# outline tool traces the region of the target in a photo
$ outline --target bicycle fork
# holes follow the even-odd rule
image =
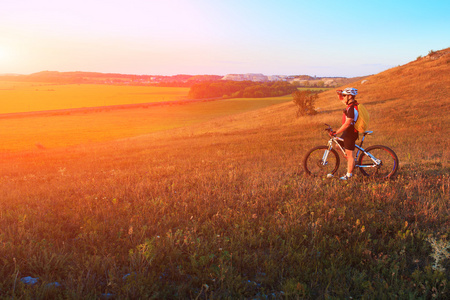
[[[324,154],[322,158],[321,164],[324,166],[326,166],[328,163],[327,159],[330,152],[332,148],[332,142],[329,142],[328,145],[328,149],[324,151]]]

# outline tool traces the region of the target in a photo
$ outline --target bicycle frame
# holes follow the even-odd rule
[[[355,146],[356,150],[347,152],[351,152],[354,157],[354,166],[359,169],[364,176],[388,179],[395,175],[398,169],[399,161],[397,156],[393,150],[383,145],[371,145],[364,149],[363,144],[366,137],[374,132],[372,131],[366,131],[361,134],[361,139]],[[330,125],[325,124],[328,128],[325,129],[328,133],[330,137],[326,145],[318,146],[314,147],[308,151],[302,162],[303,167],[308,175],[326,175],[327,178],[331,178],[336,171],[337,173],[342,157],[347,158],[346,151],[344,147],[343,139],[336,136]],[[342,155],[337,154],[341,151]]]
[[[364,148],[362,148],[362,145],[367,134],[371,134],[372,132],[373,131],[368,131],[363,134],[363,136],[361,142],[358,146],[356,143],[355,147],[359,150],[356,152],[355,161],[355,167],[362,168],[371,168],[379,166],[382,162],[371,154],[372,153],[366,152]],[[336,148],[340,150],[344,157],[346,157],[346,154],[344,149],[339,142],[339,141],[343,141],[343,139],[339,137],[332,136],[328,142],[327,144],[328,150],[326,150],[322,158],[322,164],[325,165],[327,164],[327,160],[329,152],[330,152],[333,147],[333,142],[337,146]],[[362,152],[370,158],[374,163],[373,165],[359,165],[357,164],[358,158],[359,156]]]

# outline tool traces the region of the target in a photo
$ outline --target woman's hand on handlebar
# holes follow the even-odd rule
[[[336,136],[336,132],[332,130],[331,126],[328,124],[324,124],[329,127],[325,129],[328,133],[330,136]]]

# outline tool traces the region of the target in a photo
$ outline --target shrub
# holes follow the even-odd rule
[[[297,91],[292,94],[293,98],[293,102],[298,106],[297,115],[297,117],[305,115],[313,115],[317,114],[317,112],[314,107],[315,103],[315,102],[318,98],[318,94],[313,92],[309,90],[305,90],[303,91]]]

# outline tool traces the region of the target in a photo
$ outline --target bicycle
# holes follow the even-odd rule
[[[373,133],[373,131],[365,131],[359,145],[355,145],[357,150],[355,160],[355,169],[358,168],[364,176],[388,179],[393,177],[397,171],[399,166],[399,161],[397,156],[394,151],[387,147],[382,145],[377,145],[369,146],[366,150],[362,147],[365,137]],[[317,146],[308,151],[303,160],[303,167],[308,175],[332,177],[339,167],[340,163],[340,159],[337,151],[333,148],[333,144],[346,157],[345,151],[343,147],[339,142],[344,140],[336,136],[331,136],[326,146]],[[325,124],[328,128],[324,131],[332,132],[331,125]]]

